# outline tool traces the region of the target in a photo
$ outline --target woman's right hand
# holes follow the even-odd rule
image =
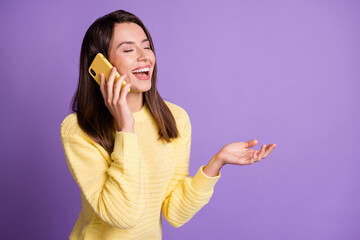
[[[117,68],[113,67],[109,75],[109,79],[105,80],[104,74],[100,73],[100,89],[104,99],[105,104],[109,110],[113,117],[116,123],[117,131],[131,132],[134,133],[134,129],[135,121],[131,111],[127,103],[126,98],[129,89],[132,83],[128,83],[121,89],[122,82],[126,78],[126,74],[122,75],[114,84],[116,69]]]

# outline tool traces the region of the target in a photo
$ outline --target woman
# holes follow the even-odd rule
[[[184,109],[161,98],[156,88],[157,72],[154,46],[149,32],[138,18],[129,12],[119,10],[97,19],[86,32],[81,48],[79,82],[76,94],[73,99],[73,112],[65,118],[61,126],[61,138],[66,158],[70,171],[81,191],[82,210],[70,236],[71,239],[162,239],[161,211],[169,223],[175,227],[180,227],[185,223],[210,200],[214,187],[220,176],[220,169],[226,164],[247,165],[265,158],[274,148],[276,144],[263,145],[260,150],[247,149],[256,145],[256,140],[228,144],[212,157],[207,166],[201,166],[194,177],[190,177],[188,172],[191,140],[191,124],[188,115]],[[102,73],[100,87],[91,77],[88,71],[91,62],[99,51],[115,66],[107,80]],[[120,73],[121,77],[115,82],[115,71]],[[122,81],[128,82],[122,89]]]

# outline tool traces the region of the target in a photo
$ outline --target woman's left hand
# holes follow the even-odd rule
[[[257,144],[257,140],[254,139],[247,142],[237,142],[228,144],[223,147],[217,154],[217,158],[221,160],[222,165],[229,164],[241,165],[245,165],[252,164],[261,160],[267,157],[276,146],[276,144],[272,143],[267,146],[264,144],[262,145],[260,150],[248,149],[253,147]]]
[[[217,176],[220,170],[223,166],[227,164],[240,165],[247,165],[252,164],[261,160],[267,157],[276,146],[276,144],[272,143],[267,146],[263,144],[260,150],[248,149],[253,147],[257,144],[257,140],[254,139],[247,142],[239,142],[231,143],[226,145],[217,153],[213,156],[209,162],[204,168],[203,170],[205,174],[211,177]]]

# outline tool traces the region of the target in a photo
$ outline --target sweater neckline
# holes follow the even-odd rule
[[[147,102],[144,102],[143,106],[140,111],[134,112],[132,113],[134,118],[135,122],[142,121],[143,121],[149,118],[150,115],[151,117],[151,113],[149,108],[147,104],[145,103]]]

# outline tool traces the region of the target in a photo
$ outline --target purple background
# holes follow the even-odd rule
[[[300,239],[360,239],[360,152],[359,110],[360,44],[360,2],[347,0],[327,1],[266,1],[69,1],[6,1],[0,2],[1,133],[1,239],[67,239],[81,210],[80,192],[67,167],[59,136],[60,123],[69,112],[69,104],[77,84],[80,47],[85,31],[95,19],[117,9],[126,9],[141,18],[152,35],[156,49],[158,68],[158,88],[163,98],[184,108],[189,114],[193,128],[190,170],[191,176],[227,143],[258,139],[257,150],[261,144],[277,143],[277,147],[267,158],[251,166],[225,166],[212,198],[206,206],[181,228],[176,229],[163,220],[163,239],[277,239],[285,240]]]

